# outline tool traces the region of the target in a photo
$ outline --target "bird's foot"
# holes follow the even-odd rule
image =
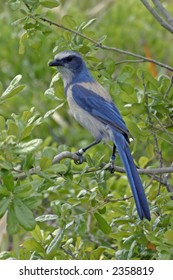
[[[116,157],[115,155],[112,155],[110,159],[110,163],[109,161],[110,165],[110,172],[113,173],[114,173],[114,164]]]
[[[84,160],[83,155],[84,151],[85,150],[81,149],[75,153],[78,157],[78,160],[74,160],[75,164],[78,164],[76,165],[81,164],[82,164]]]

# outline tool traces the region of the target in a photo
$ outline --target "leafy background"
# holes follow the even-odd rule
[[[64,96],[62,82],[55,70],[48,68],[48,63],[59,50],[72,49],[81,53],[94,77],[108,90],[120,110],[129,129],[134,138],[130,145],[133,156],[138,166],[147,170],[155,168],[171,167],[172,163],[173,129],[172,108],[173,89],[171,87],[172,72],[150,63],[123,61],[135,59],[118,51],[104,50],[89,40],[40,19],[42,17],[81,33],[85,36],[105,45],[133,52],[149,58],[153,58],[165,64],[172,65],[173,56],[172,49],[172,35],[160,26],[140,2],[135,0],[123,1],[89,1],[21,0],[0,1],[1,5],[0,21],[1,31],[0,35],[1,47],[0,72],[1,81],[0,88],[0,177],[0,239],[0,259],[106,259],[173,259],[173,209],[172,190],[173,178],[172,173],[141,174],[152,216],[152,221],[139,221],[127,179],[124,173],[116,172],[112,175],[101,163],[108,163],[111,151],[109,146],[101,143],[86,153],[86,162],[78,166],[69,157],[51,164],[55,156],[65,151],[73,152],[91,142],[92,138],[71,116]],[[165,4],[168,11],[173,15],[173,3],[167,0]],[[115,165],[121,166],[118,156]]]

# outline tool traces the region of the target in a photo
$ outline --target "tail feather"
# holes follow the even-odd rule
[[[150,217],[150,213],[147,200],[145,194],[140,177],[139,176],[137,169],[135,165],[129,149],[128,144],[125,139],[123,135],[116,132],[114,132],[114,143],[116,146],[125,169],[131,188],[134,198],[136,205],[137,211],[140,218],[141,219],[145,218],[149,220],[151,219]]]

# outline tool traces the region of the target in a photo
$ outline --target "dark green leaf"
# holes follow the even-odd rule
[[[13,234],[12,235],[17,233],[19,229],[19,224],[16,216],[14,210],[13,204],[11,204],[8,210],[7,219],[7,230],[9,234]]]
[[[5,214],[6,210],[7,210],[10,203],[11,199],[10,197],[5,197],[1,199],[0,202],[0,218]]]
[[[97,221],[99,229],[103,231],[105,234],[109,234],[111,232],[111,228],[109,224],[107,222],[103,217],[104,216],[100,215],[97,211],[94,215]]]
[[[10,171],[4,170],[5,171],[1,172],[2,179],[4,183],[4,184],[7,188],[8,190],[12,192],[14,189],[14,179],[12,173]]]
[[[33,230],[35,227],[36,223],[32,212],[22,201],[22,200],[16,197],[15,196],[13,200],[14,210],[15,214],[18,221],[20,225],[26,229],[27,230]]]

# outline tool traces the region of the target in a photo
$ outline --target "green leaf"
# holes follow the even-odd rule
[[[42,201],[42,195],[40,194],[37,194],[33,195],[24,199],[23,201],[29,209],[33,209],[34,210],[39,206],[41,205]]]
[[[5,120],[3,116],[0,116],[0,131],[5,130]]]
[[[43,248],[41,243],[33,239],[28,239],[24,241],[23,244],[24,248],[25,248],[30,251],[32,252],[35,251],[38,253],[44,253],[44,248]]]
[[[63,103],[62,103],[55,108],[48,111],[44,116],[44,118],[46,118],[53,114],[55,111],[62,107],[65,103],[64,101]]]
[[[24,43],[27,39],[29,36],[27,31],[25,31],[21,36],[19,42],[19,54],[22,55],[25,53],[25,47]]]
[[[106,234],[109,234],[111,232],[111,228],[109,224],[107,222],[103,217],[104,216],[101,216],[97,211],[94,215],[97,221],[99,229]]]
[[[90,19],[86,24],[85,22],[83,27],[82,25],[82,30],[83,30],[88,27],[94,22],[96,21],[96,18],[92,18],[94,19]]]
[[[1,171],[2,181],[3,179],[4,184],[7,188],[8,190],[12,192],[14,189],[14,180],[13,176],[11,172],[6,170],[2,170],[4,171]]]
[[[98,248],[92,251],[90,255],[90,260],[100,260],[104,251],[105,251],[106,247],[98,247]]]
[[[8,131],[8,135],[13,135],[17,137],[18,139],[19,135],[19,132],[18,127],[14,121],[10,119],[8,121],[7,119]]]
[[[53,214],[48,214],[50,215],[43,215],[36,218],[36,221],[43,222],[48,221],[57,220],[58,216]]]
[[[57,0],[46,0],[48,1],[44,0],[40,0],[39,3],[43,6],[47,8],[54,8],[60,5],[59,1]]]
[[[146,112],[146,108],[145,108],[144,104],[140,103],[133,103],[131,107],[131,112],[133,112],[133,115],[144,114]]]
[[[76,26],[76,22],[74,21],[73,17],[69,15],[65,15],[64,17],[63,15],[62,21],[62,25],[64,25],[66,27],[70,28],[74,28]]]
[[[22,140],[29,136],[30,136],[31,132],[32,131],[34,126],[32,125],[28,125],[30,126],[25,127],[23,131],[22,132],[21,137],[20,137]]]
[[[139,166],[142,168],[146,168],[144,167],[148,164],[149,160],[147,157],[143,156],[141,156],[139,160]]]
[[[167,230],[169,231],[166,231],[164,235],[166,242],[172,245],[173,245],[173,231],[171,230]]]
[[[14,210],[13,204],[11,204],[8,210],[7,219],[7,230],[9,234],[13,234],[12,235],[17,233],[19,229],[19,224],[16,216]]]
[[[0,218],[5,214],[6,210],[7,210],[10,203],[11,199],[10,197],[5,197],[1,199],[0,202]]]
[[[41,170],[45,170],[51,167],[52,163],[52,159],[47,157],[42,157],[40,160],[40,166]]]
[[[68,169],[66,165],[62,164],[55,164],[46,169],[47,172],[51,173],[55,173],[55,174],[59,173],[62,174],[66,173]]]
[[[33,230],[35,228],[36,224],[32,211],[22,202],[22,200],[16,197],[15,196],[13,200],[14,210],[15,214],[18,221],[21,226],[27,230]]]
[[[44,236],[43,232],[38,225],[39,224],[37,224],[34,230],[30,232],[30,233],[35,240],[41,242],[45,241],[44,240]]]
[[[140,137],[141,133],[140,129],[139,128],[136,123],[130,120],[129,118],[125,117],[124,118],[125,122],[129,131],[130,131],[130,133],[133,137],[138,139]]]
[[[20,92],[24,89],[25,85],[18,85],[18,84],[22,77],[23,76],[19,74],[19,75],[16,76],[11,82],[9,86],[3,93],[0,98],[0,102],[5,100],[11,97]]]
[[[34,151],[41,145],[42,141],[42,139],[33,139],[33,140],[26,142],[20,142],[20,143],[16,145],[14,149],[16,153],[22,154],[26,154],[30,153]]]
[[[20,85],[16,87],[7,93],[6,91],[4,95],[4,92],[3,94],[0,98],[0,102],[12,97],[13,96],[22,91],[25,87],[25,85]]]
[[[46,253],[46,254],[50,254],[51,253],[56,252],[60,245],[64,235],[65,229],[64,227],[63,229],[61,229],[57,230],[56,236],[53,239],[47,248]]]

